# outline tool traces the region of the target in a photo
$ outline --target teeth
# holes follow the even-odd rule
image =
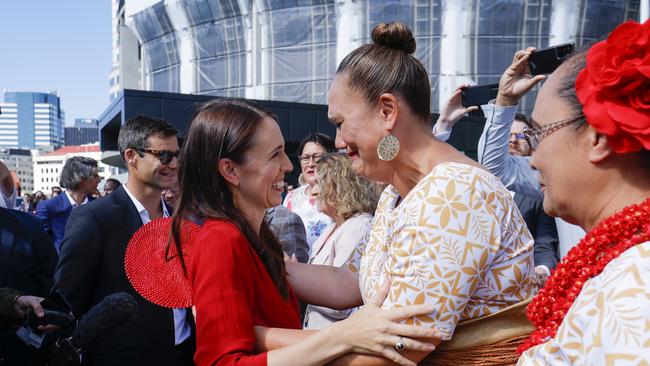
[[[276,189],[283,189],[284,187],[284,181],[278,181],[280,182],[276,182],[272,184],[272,187]]]

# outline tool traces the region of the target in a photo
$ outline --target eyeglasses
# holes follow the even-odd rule
[[[142,149],[138,149],[138,151],[151,154],[158,158],[163,165],[166,165],[170,163],[174,157],[178,159],[178,158],[180,154],[180,150],[175,151],[165,150],[160,150],[148,149],[144,148]]]
[[[526,137],[526,135],[522,132],[520,133],[511,133],[510,135],[512,139],[513,135],[517,141],[523,140],[523,141],[527,142]]]
[[[325,155],[324,153],[317,153],[313,154],[305,154],[298,156],[299,161],[304,164],[310,163],[308,162],[313,158],[315,163],[319,162]]]
[[[540,143],[542,139],[562,128],[571,124],[579,121],[584,118],[584,114],[567,119],[558,121],[545,126],[545,127],[524,130],[524,134],[532,150],[537,150]]]

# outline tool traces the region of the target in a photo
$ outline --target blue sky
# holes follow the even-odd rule
[[[75,118],[89,117],[97,118],[109,104],[108,85],[108,75],[110,71],[112,54],[111,43],[111,6],[109,0],[2,0],[0,6],[0,90],[45,92],[58,90],[68,125],[73,123]]]

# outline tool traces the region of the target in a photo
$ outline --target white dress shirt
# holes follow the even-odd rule
[[[175,332],[175,345],[179,345],[191,335],[191,328],[186,320],[187,310],[183,308],[178,309],[173,309],[174,324]],[[140,202],[128,189],[126,185],[124,185],[124,189],[132,201],[138,211],[143,224],[148,224],[151,220],[148,212],[144,206]],[[165,204],[161,196],[161,205],[163,212],[163,217],[170,217]]]
[[[81,204],[77,204],[73,197],[67,192],[69,191],[65,191],[65,193],[73,209],[80,205],[84,205],[84,204],[88,203],[88,197],[86,196],[85,195],[84,199]]]

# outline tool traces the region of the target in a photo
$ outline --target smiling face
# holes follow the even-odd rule
[[[239,205],[242,211],[248,211],[263,215],[266,209],[280,205],[282,201],[282,195],[284,191],[284,176],[294,168],[284,150],[284,140],[277,122],[270,118],[266,117],[261,120],[255,133],[250,149],[244,153],[244,161],[238,165],[239,175]]]
[[[378,106],[370,106],[358,91],[348,89],[345,74],[337,74],[333,81],[329,91],[328,104],[328,116],[331,122],[337,126],[336,146],[339,150],[344,149],[352,162],[352,171],[371,180],[385,182],[390,181],[389,170],[383,162],[377,157],[377,146],[380,139],[388,134],[378,119],[381,115]]]
[[[171,187],[176,183],[177,177],[178,160],[175,156],[168,164],[162,164],[159,158],[150,153],[143,152],[141,157],[138,153],[133,155],[135,163],[134,169],[130,169],[129,174],[142,183],[159,191]],[[163,137],[152,135],[147,138],[147,148],[153,150],[167,150],[177,152],[179,149],[177,136]]]
[[[304,146],[301,154],[300,155],[300,160],[301,170],[303,174],[303,178],[305,182],[311,186],[316,183],[316,164],[319,156],[322,157],[327,153],[326,149],[321,145],[317,143],[313,142],[307,142]]]

